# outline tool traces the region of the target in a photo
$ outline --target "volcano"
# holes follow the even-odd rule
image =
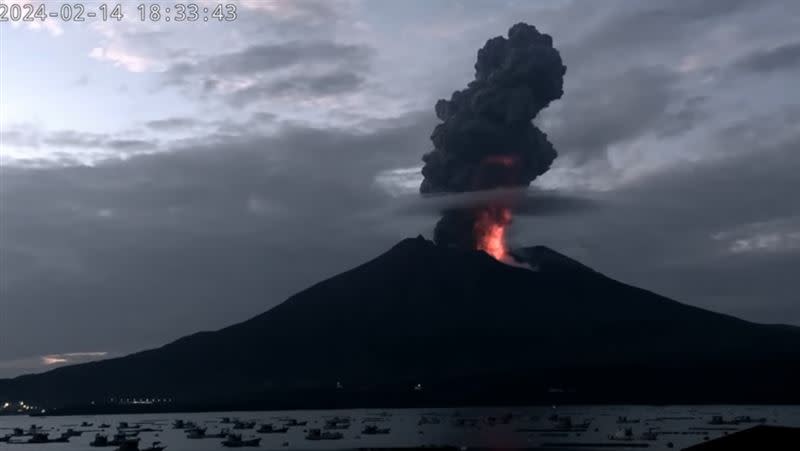
[[[119,397],[170,397],[174,409],[259,408],[550,403],[555,402],[608,403],[798,403],[800,394],[800,327],[757,324],[683,304],[614,280],[570,258],[541,246],[513,250],[513,254],[526,268],[503,264],[484,252],[440,246],[420,237],[403,240],[381,256],[300,292],[270,310],[247,321],[213,332],[196,333],[156,349],[113,359],[59,368],[45,373],[0,380],[0,399],[20,399],[46,406],[106,405],[110,410]]]

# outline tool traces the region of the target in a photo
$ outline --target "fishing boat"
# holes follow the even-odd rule
[[[272,433],[286,433],[290,429],[286,426],[279,428],[274,427],[271,423],[266,424],[262,424],[256,431],[258,433],[263,433],[267,434]]]
[[[197,428],[187,431],[186,439],[199,439],[206,438],[206,428]]]
[[[613,434],[609,434],[608,438],[609,440],[628,441],[633,440],[633,433],[631,428],[618,428]]]
[[[111,446],[109,442],[108,437],[107,435],[97,433],[94,438],[92,442],[89,443],[89,446],[96,447],[102,447]]]
[[[255,426],[256,422],[254,421],[236,421],[234,424],[233,429],[236,430],[240,430],[253,429]]]
[[[380,428],[376,425],[366,425],[362,431],[362,434],[368,435],[372,435],[387,434],[390,432],[390,428]]]
[[[51,441],[50,440],[47,433],[35,433],[26,443],[35,444],[47,443]]]
[[[138,451],[162,451],[167,448],[166,447],[165,445],[161,445],[161,441],[155,441],[150,447],[144,448]]]
[[[226,440],[220,443],[226,447],[256,447],[260,445],[261,438],[256,438],[248,439],[244,440],[240,434],[229,434]]]
[[[326,420],[324,427],[324,429],[333,430],[338,430],[349,429],[350,425],[350,419],[343,417],[336,417]]]
[[[310,429],[309,430],[305,438],[308,440],[336,440],[344,438],[342,432],[333,432],[327,431],[323,432],[319,429]]]

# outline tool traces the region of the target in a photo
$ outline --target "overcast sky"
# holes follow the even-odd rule
[[[594,210],[566,215],[516,217],[510,239],[513,245],[545,244],[615,278],[699,306],[757,321],[800,325],[800,148],[800,2],[793,0],[576,1],[326,0],[297,2],[241,0],[236,22],[141,24],[131,3],[122,22],[0,24],[0,377],[154,347],[195,331],[221,328],[263,312],[298,290],[374,257],[404,237],[430,234],[437,217],[407,206],[418,201],[420,156],[431,149],[434,103],[470,81],[478,47],[523,20],[552,35],[568,69],[564,95],[535,120],[560,152],[553,169],[535,182],[535,187],[598,199]]]

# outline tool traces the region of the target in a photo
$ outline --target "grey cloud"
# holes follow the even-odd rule
[[[247,12],[257,25],[250,33],[259,33],[264,27],[264,21],[259,19],[269,18],[268,28],[277,32],[282,35],[302,36],[306,39],[309,35],[320,34],[330,34],[348,12],[352,2],[346,1],[312,0],[285,2],[273,2],[266,8],[261,0],[250,0],[242,4],[248,8]]]
[[[364,77],[357,73],[343,70],[316,75],[297,74],[275,80],[266,81],[237,91],[229,96],[229,102],[234,105],[242,106],[278,96],[295,97],[323,97],[339,95],[357,91],[365,82]]]
[[[158,131],[168,131],[192,128],[200,123],[195,119],[187,117],[175,117],[173,118],[169,118],[149,121],[144,124],[149,128]]]
[[[38,145],[39,139],[38,133],[35,131],[21,127],[13,129],[8,129],[4,127],[0,136],[4,142],[8,145],[23,147],[34,147]]]
[[[90,80],[88,75],[84,74],[75,80],[74,84],[78,86],[86,86],[88,85]]]
[[[617,8],[610,8],[606,5],[599,6],[595,16],[604,17],[606,20],[596,20],[594,25],[579,39],[564,46],[562,52],[565,56],[565,64],[581,72],[583,67],[599,64],[616,66],[624,63],[629,56],[636,55],[639,64],[663,64],[663,56],[677,53],[675,49],[690,41],[697,42],[702,34],[708,31],[710,25],[721,22],[708,22],[713,19],[741,14],[758,7],[758,2],[743,0],[715,0],[706,2],[679,1],[667,2],[632,2],[626,1],[616,2]],[[575,2],[572,6],[580,10],[584,5],[580,2]],[[644,49],[657,50],[649,52]]]
[[[313,64],[318,63],[339,64],[355,68],[365,68],[368,64],[372,51],[369,47],[353,44],[344,44],[322,41],[292,41],[276,44],[255,45],[237,52],[213,56],[195,63],[178,63],[167,70],[167,76],[173,80],[179,80],[195,74],[205,75],[211,73],[219,76],[256,74],[275,71],[302,64]]]
[[[658,125],[658,129],[657,134],[662,138],[678,136],[685,132],[693,129],[705,120],[709,119],[710,115],[707,106],[709,99],[707,96],[696,96],[685,99],[676,109],[667,112]]]
[[[54,146],[83,147],[101,147],[107,140],[107,135],[96,133],[65,130],[67,131],[60,131],[52,132],[43,137],[42,141],[46,144]]]
[[[105,142],[105,147],[122,151],[128,151],[143,150],[154,149],[157,145],[155,142],[146,140],[136,139],[111,139]]]
[[[356,66],[363,66],[369,57],[371,52],[367,47],[360,45],[352,45],[321,41],[313,42],[292,41],[290,42],[272,45],[257,45],[238,52],[211,58],[206,63],[212,71],[222,74],[245,74],[271,71],[302,63],[315,62],[327,62],[344,63]]]
[[[545,109],[542,129],[550,135],[558,151],[580,162],[590,159],[605,157],[605,150],[612,144],[634,139],[648,133],[660,130],[669,134],[676,134],[689,128],[696,122],[699,100],[687,101],[677,113],[672,114],[669,109],[677,92],[678,75],[666,68],[657,66],[635,68],[602,79],[588,80],[579,86],[567,87],[565,97],[553,107],[553,113]]]
[[[66,130],[50,132],[44,132],[34,129],[27,130],[23,128],[4,131],[2,138],[13,145],[28,147],[37,147],[41,145],[51,146],[55,148],[100,148],[124,151],[131,151],[153,149],[159,144],[155,141],[143,139],[128,139],[118,138],[111,134]]]
[[[754,114],[748,117],[740,118],[717,129],[711,130],[710,134],[728,154],[739,152],[747,152],[751,150],[772,147],[779,147],[797,139],[795,124],[800,123],[800,103],[761,114]]]
[[[358,44],[347,44],[317,40],[313,41],[293,41],[275,44],[254,45],[241,51],[215,56],[193,63],[180,62],[174,65],[166,71],[164,80],[167,85],[179,85],[190,90],[198,89],[206,96],[222,95],[225,101],[234,106],[245,106],[278,95],[305,96],[329,96],[353,92],[363,86],[374,52],[370,47]],[[243,76],[248,81],[244,86],[233,88],[227,82],[238,78]]]
[[[299,75],[278,80],[270,84],[270,89],[274,94],[285,92],[318,95],[327,95],[356,90],[365,82],[364,77],[356,73],[347,71],[338,71],[315,76],[311,76]]]
[[[761,73],[765,73],[783,70],[790,70],[800,68],[800,42],[792,42],[768,49],[761,49],[745,56],[735,63],[734,67],[752,72]]]

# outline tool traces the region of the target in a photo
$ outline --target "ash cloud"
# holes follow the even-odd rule
[[[558,154],[545,133],[532,124],[532,120],[553,101],[562,97],[566,68],[549,35],[541,33],[533,26],[519,22],[508,30],[508,38],[500,36],[491,39],[478,51],[474,80],[463,90],[454,92],[449,100],[440,99],[435,106],[436,116],[444,122],[436,126],[431,136],[435,149],[423,156],[421,192],[425,194],[478,191],[500,188],[524,188],[549,169]],[[434,229],[434,241],[446,246],[480,248],[481,237],[487,234],[481,224],[494,223],[504,227],[510,222],[509,205],[492,205],[487,207],[451,209],[446,211]]]
[[[443,122],[435,127],[431,138],[436,148],[424,156],[423,181],[419,191],[426,193],[474,191],[503,187],[528,186],[534,179],[548,170],[557,153],[545,134],[531,123],[541,110],[563,95],[563,78],[567,70],[549,35],[540,33],[535,27],[524,23],[519,23],[510,28],[507,38],[500,36],[491,39],[478,51],[475,78],[466,89],[454,92],[449,100],[442,99],[437,102],[435,109],[437,116]]]

